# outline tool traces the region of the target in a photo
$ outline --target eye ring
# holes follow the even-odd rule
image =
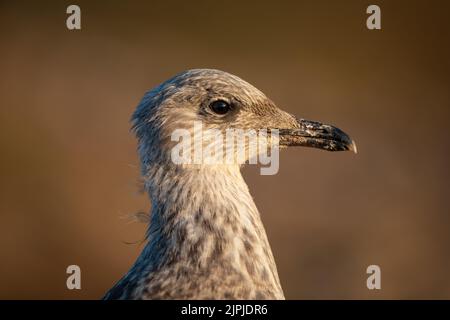
[[[221,100],[215,100],[209,104],[209,109],[216,114],[220,115],[224,115],[231,111],[232,110],[232,106],[227,101]]]

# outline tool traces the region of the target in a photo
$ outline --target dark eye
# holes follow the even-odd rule
[[[230,104],[225,101],[221,100],[219,100],[212,102],[209,106],[209,108],[215,113],[221,115],[223,115],[227,113],[231,110],[231,108]]]

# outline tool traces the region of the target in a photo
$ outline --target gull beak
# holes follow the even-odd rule
[[[353,151],[356,155],[357,151],[357,148],[355,143],[347,134],[337,127],[303,119],[297,119],[298,127],[290,129],[279,129],[280,145],[283,146],[303,146],[323,149],[329,151]]]

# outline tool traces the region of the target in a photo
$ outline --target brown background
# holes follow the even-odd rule
[[[56,298],[61,299],[98,298],[127,271],[142,248],[145,224],[129,222],[127,216],[150,208],[148,198],[139,192],[139,173],[135,139],[130,132],[129,118],[144,92],[182,70],[201,67],[216,68],[236,74],[262,90],[281,107],[302,117],[335,124],[351,134],[358,144],[359,154],[331,153],[309,149],[287,150],[281,154],[280,172],[274,176],[260,176],[257,167],[244,168],[244,174],[263,217],[287,298],[450,298],[449,167],[450,62],[448,8],[443,1],[375,1],[382,9],[382,31],[368,31],[365,26],[367,1],[298,1],[294,2],[230,1],[184,1],[179,3],[118,1],[77,1],[82,10],[82,31],[68,31],[65,25],[66,7],[73,2],[1,2],[0,18],[0,121],[1,171],[0,196],[0,298]],[[75,263],[82,268],[82,291],[67,291],[65,268]],[[382,269],[382,291],[369,291],[366,287],[366,266],[377,263]]]

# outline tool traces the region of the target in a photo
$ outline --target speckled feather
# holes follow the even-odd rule
[[[218,70],[198,69],[184,72],[165,82],[146,94],[132,117],[133,127],[139,142],[139,151],[146,190],[151,198],[152,206],[146,246],[131,269],[106,295],[103,299],[284,299],[273,255],[258,211],[246,184],[241,175],[239,165],[174,165],[170,159],[170,150],[174,143],[170,138],[171,132],[177,128],[191,129],[193,120],[201,120],[206,128],[217,128],[223,130],[230,127],[246,129],[253,128],[292,128],[298,126],[295,117],[281,110],[260,91],[236,76]],[[225,99],[234,105],[235,112],[224,117],[217,117],[207,110],[207,106],[213,99]]]

